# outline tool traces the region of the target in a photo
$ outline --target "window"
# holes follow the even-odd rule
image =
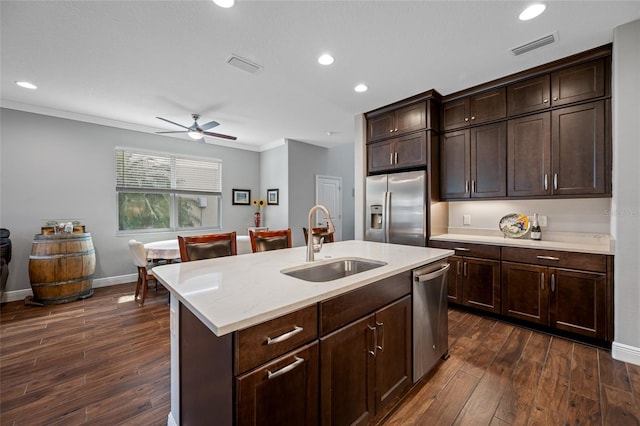
[[[162,231],[203,228],[220,229],[221,195],[222,188],[221,177],[221,160],[181,157],[169,154],[133,150],[116,147],[116,186],[118,209],[118,230],[123,232],[140,231]]]

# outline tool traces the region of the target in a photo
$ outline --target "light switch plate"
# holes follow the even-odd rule
[[[539,225],[542,227],[546,227],[547,225],[547,216],[539,216]]]
[[[471,216],[469,215],[463,215],[463,225],[471,225]]]

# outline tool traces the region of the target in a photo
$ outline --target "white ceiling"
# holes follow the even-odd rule
[[[545,13],[532,21],[520,22],[517,17],[528,1],[238,1],[232,9],[222,9],[210,1],[9,1],[1,0],[1,106],[149,132],[180,130],[154,117],[159,116],[190,126],[192,113],[202,114],[201,124],[214,119],[222,124],[211,131],[238,136],[236,143],[207,137],[207,142],[261,151],[287,138],[328,147],[354,141],[354,116],[435,87],[443,95],[611,42],[614,27],[640,18],[640,1],[549,1]],[[557,30],[560,41],[515,58],[509,49],[549,34]],[[233,53],[264,66],[261,71],[253,75],[228,65],[225,60]],[[317,64],[317,57],[327,51],[335,57],[335,63],[327,68]],[[28,80],[39,86],[38,91],[23,89],[15,85],[16,80]],[[365,94],[352,91],[357,82],[370,86]],[[178,138],[175,143],[192,143]]]

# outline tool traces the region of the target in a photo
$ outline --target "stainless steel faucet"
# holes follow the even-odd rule
[[[322,205],[315,205],[310,209],[308,217],[308,236],[306,258],[306,262],[314,261],[313,234],[313,229],[312,225],[313,217],[314,213],[319,209],[323,211],[327,219],[328,225],[328,233],[335,233],[335,228],[330,216],[328,209]]]

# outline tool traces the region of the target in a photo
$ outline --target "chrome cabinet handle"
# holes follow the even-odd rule
[[[399,153],[395,152],[395,164],[398,164],[398,154]]]
[[[540,282],[541,286],[541,290],[544,290],[545,286],[545,273],[542,273],[541,276]]]
[[[377,350],[381,351],[382,353],[384,350],[384,323],[376,321],[376,325],[380,330],[380,334],[379,332],[380,339],[379,344],[376,345]]]
[[[547,256],[543,256],[539,255],[538,257],[537,255],[537,259],[542,260],[558,261],[561,259],[557,257]]]
[[[375,350],[377,346],[377,328],[369,325],[367,325],[368,329],[373,332],[374,341],[373,348],[373,349],[368,351],[368,353],[374,357],[376,356]]]
[[[457,251],[469,252],[470,250],[471,249],[460,247],[455,247],[454,250]]]
[[[395,127],[394,132],[397,132],[399,130],[396,128]]]
[[[476,192],[476,187],[475,180],[472,180],[471,183],[471,192],[474,193]]]
[[[457,275],[460,275],[461,273],[461,262],[459,261],[457,261]]]
[[[394,130],[393,129],[389,129],[389,132],[392,133],[393,133]]]
[[[544,99],[543,102],[544,103],[548,103],[548,99]]]
[[[554,292],[555,292],[555,274],[551,274],[551,291]]]
[[[265,344],[269,345],[279,343],[286,340],[303,331],[303,327],[295,326],[294,324],[294,329],[291,331],[283,334],[274,338],[268,337]]]
[[[392,165],[393,163],[393,153],[390,153],[389,164]]]
[[[415,276],[415,280],[416,282],[420,282],[429,281],[440,276],[444,275],[445,272],[450,268],[450,264],[447,263],[442,265],[442,267],[435,271],[426,274],[420,275]]]
[[[545,174],[544,177],[544,190],[547,191],[548,189],[548,174]]]
[[[267,370],[267,379],[270,380],[287,373],[294,369],[305,361],[304,359],[299,357],[295,356],[295,361],[292,363],[274,372]]]
[[[556,173],[554,173],[553,183],[554,187],[554,189],[558,190],[558,174]]]
[[[475,118],[477,117],[473,116],[472,115],[471,120],[475,120]]]
[[[555,95],[553,98],[554,101],[557,101],[558,99],[557,95],[556,97]]]
[[[469,191],[469,182],[467,179],[465,182],[465,193],[468,193]]]
[[[465,117],[464,121],[467,122],[469,121],[469,118],[467,117]]]
[[[467,277],[467,262],[463,262],[463,276]]]

